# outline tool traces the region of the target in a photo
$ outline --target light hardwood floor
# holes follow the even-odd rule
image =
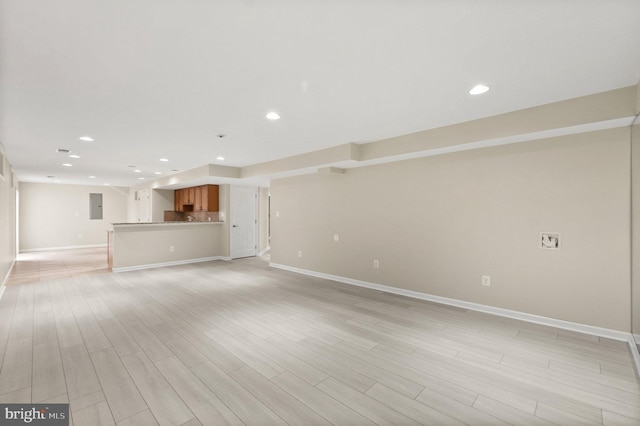
[[[107,262],[107,251],[103,246],[96,248],[85,248],[70,250],[45,251],[20,253],[5,285],[9,286],[30,283],[90,274],[105,273],[109,272]]]
[[[70,402],[74,425],[220,424],[361,425],[369,424],[408,425],[549,425],[640,425],[640,386],[627,343],[600,338],[403,297],[269,268],[265,259],[253,258],[226,262],[221,261],[115,274],[103,273],[32,282],[25,279],[7,286],[0,302],[0,402]]]

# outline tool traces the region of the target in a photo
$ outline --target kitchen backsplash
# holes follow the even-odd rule
[[[189,221],[189,217],[191,217],[193,221],[203,222],[210,221],[219,221],[219,212],[184,212],[168,211],[164,211],[164,222],[183,221]]]

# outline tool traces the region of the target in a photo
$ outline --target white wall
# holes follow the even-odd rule
[[[0,155],[2,163],[0,166],[4,171],[4,176],[0,178],[0,285],[2,285],[9,273],[17,254],[16,239],[16,192],[18,184],[13,175],[11,166],[0,144]]]
[[[346,170],[345,174],[317,174],[273,180],[271,187],[271,259],[274,263],[476,303],[622,331],[630,332],[630,128],[615,129]],[[561,250],[551,251],[538,248],[539,234],[544,231],[561,232]],[[481,275],[491,275],[491,287],[481,286]],[[373,259],[379,259],[380,269],[373,269]]]
[[[20,250],[32,250],[65,247],[76,247],[102,245],[107,243],[107,236],[106,231],[111,223],[125,222],[127,217],[127,200],[129,192],[128,188],[101,186],[63,185],[57,184],[23,183],[20,188],[20,215],[19,224]],[[103,220],[89,220],[89,197],[89,193],[103,193]]]

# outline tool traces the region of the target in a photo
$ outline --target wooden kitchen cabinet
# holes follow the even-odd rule
[[[192,205],[196,204],[195,203],[195,197],[196,187],[192,187],[188,188],[185,188],[184,190],[186,194],[186,201],[184,200],[183,204]]]
[[[202,211],[217,212],[219,209],[219,189],[218,185],[205,185],[196,187],[195,198],[195,202],[194,211]]]
[[[184,205],[183,201],[184,195],[184,191],[181,189],[174,191],[174,201],[175,211],[179,212],[183,212],[184,210]]]
[[[185,188],[174,191],[174,203],[175,211],[180,212],[217,212],[219,209],[219,189],[218,185],[204,185],[202,186]]]

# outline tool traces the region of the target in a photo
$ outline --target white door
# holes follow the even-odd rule
[[[150,216],[151,208],[151,203],[149,189],[145,189],[143,190],[137,191],[138,216],[138,222],[151,222],[151,214]]]
[[[231,259],[246,257],[255,256],[257,249],[256,243],[257,225],[257,187],[230,186],[230,213],[231,235]]]

